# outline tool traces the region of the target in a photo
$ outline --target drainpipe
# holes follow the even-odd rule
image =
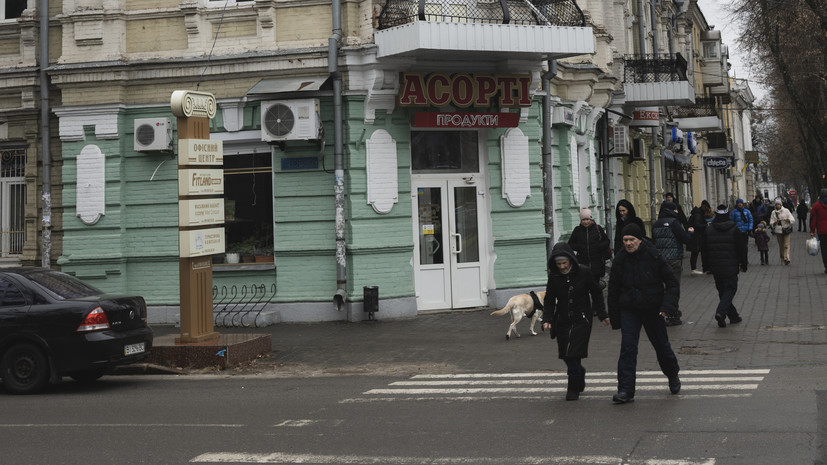
[[[346,301],[347,294],[346,289],[346,256],[344,199],[344,169],[342,103],[342,78],[338,68],[338,59],[339,43],[342,38],[341,17],[341,0],[332,0],[332,34],[329,39],[328,58],[328,70],[333,80],[334,122],[334,172],[335,212],[336,262],[336,269],[337,289],[333,297],[337,310],[341,310]]]
[[[51,160],[50,152],[49,85],[47,71],[49,64],[49,0],[40,0],[39,6],[40,24],[40,54],[39,61],[41,136],[42,174],[42,256],[41,267],[50,268],[51,264]]]
[[[542,87],[544,96],[542,109],[543,113],[542,152],[543,176],[544,214],[545,230],[548,235],[546,242],[546,257],[550,257],[552,248],[554,244],[554,226],[553,215],[554,211],[553,192],[553,178],[552,174],[553,164],[552,141],[553,143],[552,122],[552,111],[550,82],[557,74],[557,60],[548,60],[548,72],[542,75]]]
[[[655,155],[658,143],[658,132],[659,128],[653,127],[651,131],[652,142],[651,146],[649,162],[650,198],[651,224],[653,224],[657,217],[657,210],[655,172]],[[657,21],[655,7],[656,0],[650,0],[650,12],[652,36],[652,44],[653,58],[656,59],[658,52],[657,27]]]
[[[604,213],[604,228],[608,237],[612,238],[613,224],[612,214],[613,206],[610,194],[610,160],[608,152],[609,148],[608,140],[609,136],[609,110],[612,104],[614,94],[612,93],[606,106],[606,110],[601,119],[601,128],[600,133],[602,161],[601,159],[602,171],[602,177]],[[611,244],[612,249],[615,244]]]

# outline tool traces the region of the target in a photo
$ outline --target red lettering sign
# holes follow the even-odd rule
[[[421,73],[400,73],[399,106],[426,106],[443,107],[449,105],[464,108],[472,106],[479,107],[490,107],[497,104],[501,107],[522,107],[531,106],[531,75],[475,75],[464,73],[449,75],[442,73],[432,73],[426,76]],[[498,102],[492,101],[498,97]]]
[[[419,112],[414,115],[414,126],[421,128],[451,128],[455,129],[472,128],[495,128],[518,127],[520,114],[518,113],[457,113]]]

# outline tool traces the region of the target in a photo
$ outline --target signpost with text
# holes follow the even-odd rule
[[[180,295],[180,314],[181,322],[180,337],[175,340],[176,345],[218,341],[220,335],[214,331],[213,312],[212,255],[225,253],[224,221],[223,176],[223,142],[210,140],[209,121],[216,113],[216,101],[212,94],[194,91],[174,91],[171,97],[171,110],[177,118],[178,138],[179,260]]]

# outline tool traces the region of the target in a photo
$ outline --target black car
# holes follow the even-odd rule
[[[147,356],[152,346],[153,334],[147,323],[147,307],[144,299],[139,296],[109,295],[65,273],[41,268],[0,269],[0,377],[6,390],[16,394],[26,394],[41,391],[51,382],[56,383],[66,374],[79,382],[95,381],[118,365],[139,362]]]

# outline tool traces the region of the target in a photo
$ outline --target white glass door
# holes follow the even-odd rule
[[[485,274],[483,268],[481,222],[479,205],[482,195],[476,182],[459,179],[414,179],[413,191],[416,197],[414,201],[415,255],[415,266],[418,310],[461,308],[466,308],[487,305],[487,297],[483,291]]]

